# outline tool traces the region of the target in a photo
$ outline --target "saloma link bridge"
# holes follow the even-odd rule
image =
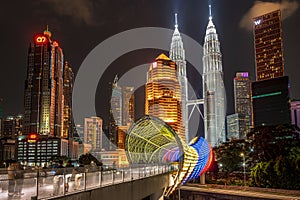
[[[177,170],[172,172],[171,181],[172,185],[164,189],[164,196],[168,196],[174,192],[179,186],[184,184],[188,181],[198,177],[209,169],[213,158],[212,148],[204,138],[200,137],[196,137],[188,144],[167,124],[158,118],[153,116],[146,115],[135,122],[130,128],[126,137],[125,146],[127,157],[131,165],[140,164],[142,163],[147,165],[156,164],[164,165],[176,162]]]

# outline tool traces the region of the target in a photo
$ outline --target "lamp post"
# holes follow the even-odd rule
[[[243,157],[243,165],[244,173],[243,171],[244,179],[244,186],[246,186],[246,176],[245,163],[245,157],[244,153],[239,154]]]

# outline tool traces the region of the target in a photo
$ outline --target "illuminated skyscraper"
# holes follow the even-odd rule
[[[165,55],[161,54],[156,58],[155,62],[151,64],[147,74],[146,92],[145,113],[147,115],[152,115],[159,118],[172,127],[179,136],[183,139],[185,138],[185,134],[184,130],[182,126],[182,114],[180,98],[180,87],[177,74],[177,68],[176,64]]]
[[[239,127],[239,137],[236,139],[246,139],[246,135],[250,130],[252,123],[252,112],[251,91],[251,82],[248,75],[248,72],[238,72],[240,73],[236,73],[236,77],[234,79],[234,93],[235,107],[235,111],[238,115]]]
[[[27,77],[25,83],[25,92],[24,105],[25,109],[24,118],[24,134],[37,133],[44,135],[61,136],[63,125],[63,54],[62,50],[57,42],[52,40],[50,31],[48,29],[44,31],[44,33],[35,35],[34,42],[30,44],[28,52],[28,58]]]
[[[284,63],[282,41],[281,13],[279,9],[270,13],[265,14],[254,18],[254,41],[256,61],[256,80],[258,81],[263,80],[280,77],[284,76]]]
[[[180,86],[180,97],[182,108],[182,129],[185,130],[185,134],[184,141],[189,141],[188,120],[188,113],[187,104],[186,106],[188,99],[188,85],[186,69],[185,51],[183,47],[183,44],[182,39],[180,33],[178,29],[177,16],[177,12],[175,15],[175,29],[173,34],[172,39],[170,50],[170,59],[174,61],[175,62],[177,66],[177,70],[178,78]]]
[[[203,61],[203,86],[204,108],[204,124],[205,138],[212,147],[217,146],[221,142],[226,142],[225,129],[225,108],[226,104],[225,99],[225,92],[223,80],[222,61],[222,55],[220,49],[220,45],[217,34],[216,29],[213,23],[210,9],[210,13],[209,22],[206,31],[204,46]]]
[[[64,94],[64,109],[63,126],[63,130],[62,137],[65,138],[72,138],[73,130],[74,132],[74,127],[72,111],[72,94],[74,78],[74,74],[70,65],[66,60],[64,67],[64,88],[63,86]]]

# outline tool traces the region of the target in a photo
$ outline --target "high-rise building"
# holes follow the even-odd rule
[[[20,114],[16,116],[11,116],[5,117],[7,118],[3,120],[3,125],[2,129],[1,138],[6,138],[15,139],[20,135],[22,135],[23,131],[23,115]]]
[[[253,113],[253,120],[254,128],[261,126],[273,126],[283,124],[291,125],[291,111],[290,107],[289,86],[289,80],[287,76],[277,78],[273,78],[268,80],[261,81],[257,81],[252,83],[252,91]]]
[[[107,141],[103,141],[105,142],[105,149],[111,150],[115,149],[118,145],[119,138],[118,133],[119,133],[118,128],[120,126],[129,126],[133,123],[135,115],[134,104],[134,87],[126,86],[121,87],[118,83],[118,76],[116,75],[113,82],[111,82],[109,88],[109,92],[111,93],[111,97],[109,101],[110,105],[109,126],[107,136],[110,141],[110,145],[107,145]]]
[[[172,127],[179,136],[183,139],[185,138],[185,131],[182,125],[182,112],[180,99],[180,87],[178,78],[177,73],[177,67],[174,61],[173,61],[165,55],[161,53],[156,59],[150,66],[147,75],[146,91],[145,112],[146,115],[152,115],[159,118]]]
[[[250,132],[250,129],[252,125],[252,112],[251,91],[251,81],[249,78],[248,72],[238,72],[237,74],[236,72],[236,76],[234,79],[234,91],[235,113],[237,113],[239,118],[239,139],[246,139],[246,135]]]
[[[84,143],[87,144],[91,145],[91,150],[94,151],[101,151],[102,147],[102,141],[103,131],[102,133],[103,120],[99,117],[91,117],[89,118],[85,118],[84,121]]]
[[[222,142],[226,142],[225,129],[225,110],[226,106],[225,97],[225,90],[223,80],[222,57],[220,48],[220,44],[216,30],[215,26],[212,21],[211,8],[210,11],[210,15],[208,25],[206,31],[204,46],[203,51],[203,86],[204,108],[204,128],[205,138],[212,147],[218,146]]]
[[[109,125],[108,134],[107,136],[110,141],[110,143],[108,147],[104,147],[109,149],[111,149],[110,150],[114,148],[113,146],[115,145],[116,147],[117,143],[117,130],[118,126],[122,125],[122,89],[118,84],[118,76],[116,75],[113,82],[110,83],[109,92],[111,92],[111,97],[109,101],[110,104],[110,108],[109,113],[110,111],[109,120]]]
[[[70,65],[69,62],[65,61],[64,65],[63,82],[63,95],[64,99],[63,118],[63,123],[62,138],[67,139],[69,143],[68,154],[69,157],[74,159],[78,157],[78,141],[79,143],[77,131],[75,126],[73,118],[72,105],[72,95],[74,79],[74,74]]]
[[[281,17],[281,13],[279,9],[270,13],[265,14],[254,18],[254,24],[253,22],[254,30],[254,40],[256,63],[256,81],[264,80],[284,76],[284,60],[283,53],[282,36]]]
[[[182,110],[182,127],[185,131],[185,136],[182,140],[189,142],[188,120],[188,111],[187,107],[188,95],[188,85],[186,68],[185,51],[183,47],[183,44],[182,39],[180,33],[178,29],[177,16],[177,12],[175,15],[175,29],[172,38],[169,55],[170,53],[170,59],[174,61],[175,62],[177,66],[177,70],[178,78],[180,86],[180,98]]]
[[[300,101],[298,100],[294,100],[296,101],[292,101],[291,104],[291,113],[292,125],[297,125],[299,129],[300,127]]]
[[[63,128],[63,106],[64,108],[63,99],[63,52],[57,41],[52,40],[50,31],[47,29],[42,33],[38,34],[34,37],[34,41],[30,44],[28,52],[28,58],[27,77],[25,83],[25,92],[24,105],[25,109],[24,118],[24,134],[37,133],[42,135],[61,136]]]
[[[134,121],[134,115],[135,117],[134,110],[134,96],[133,91],[134,93],[134,87],[124,86],[126,87],[122,87],[122,125],[125,126],[130,126]]]
[[[72,111],[72,94],[74,78],[74,74],[70,65],[66,60],[64,67],[64,75],[63,79],[64,85],[63,83],[64,99],[64,103],[63,122],[63,126],[62,137],[65,138],[69,139],[71,138],[75,128],[74,127]]]
[[[240,139],[240,132],[239,115],[238,113],[234,113],[236,114],[229,115],[225,118],[227,118],[227,138],[230,140],[236,139]]]

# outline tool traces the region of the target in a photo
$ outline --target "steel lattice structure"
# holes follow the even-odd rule
[[[166,189],[164,195],[168,196],[180,185],[191,179],[195,178],[206,171],[209,167],[212,159],[212,151],[210,146],[204,138],[194,138],[189,145],[184,142],[170,126],[158,118],[153,116],[146,115],[135,122],[130,128],[126,137],[125,146],[128,159],[131,164],[145,163],[146,164],[159,163],[163,164],[171,162],[178,162],[178,171],[173,176],[174,184],[170,187]]]

